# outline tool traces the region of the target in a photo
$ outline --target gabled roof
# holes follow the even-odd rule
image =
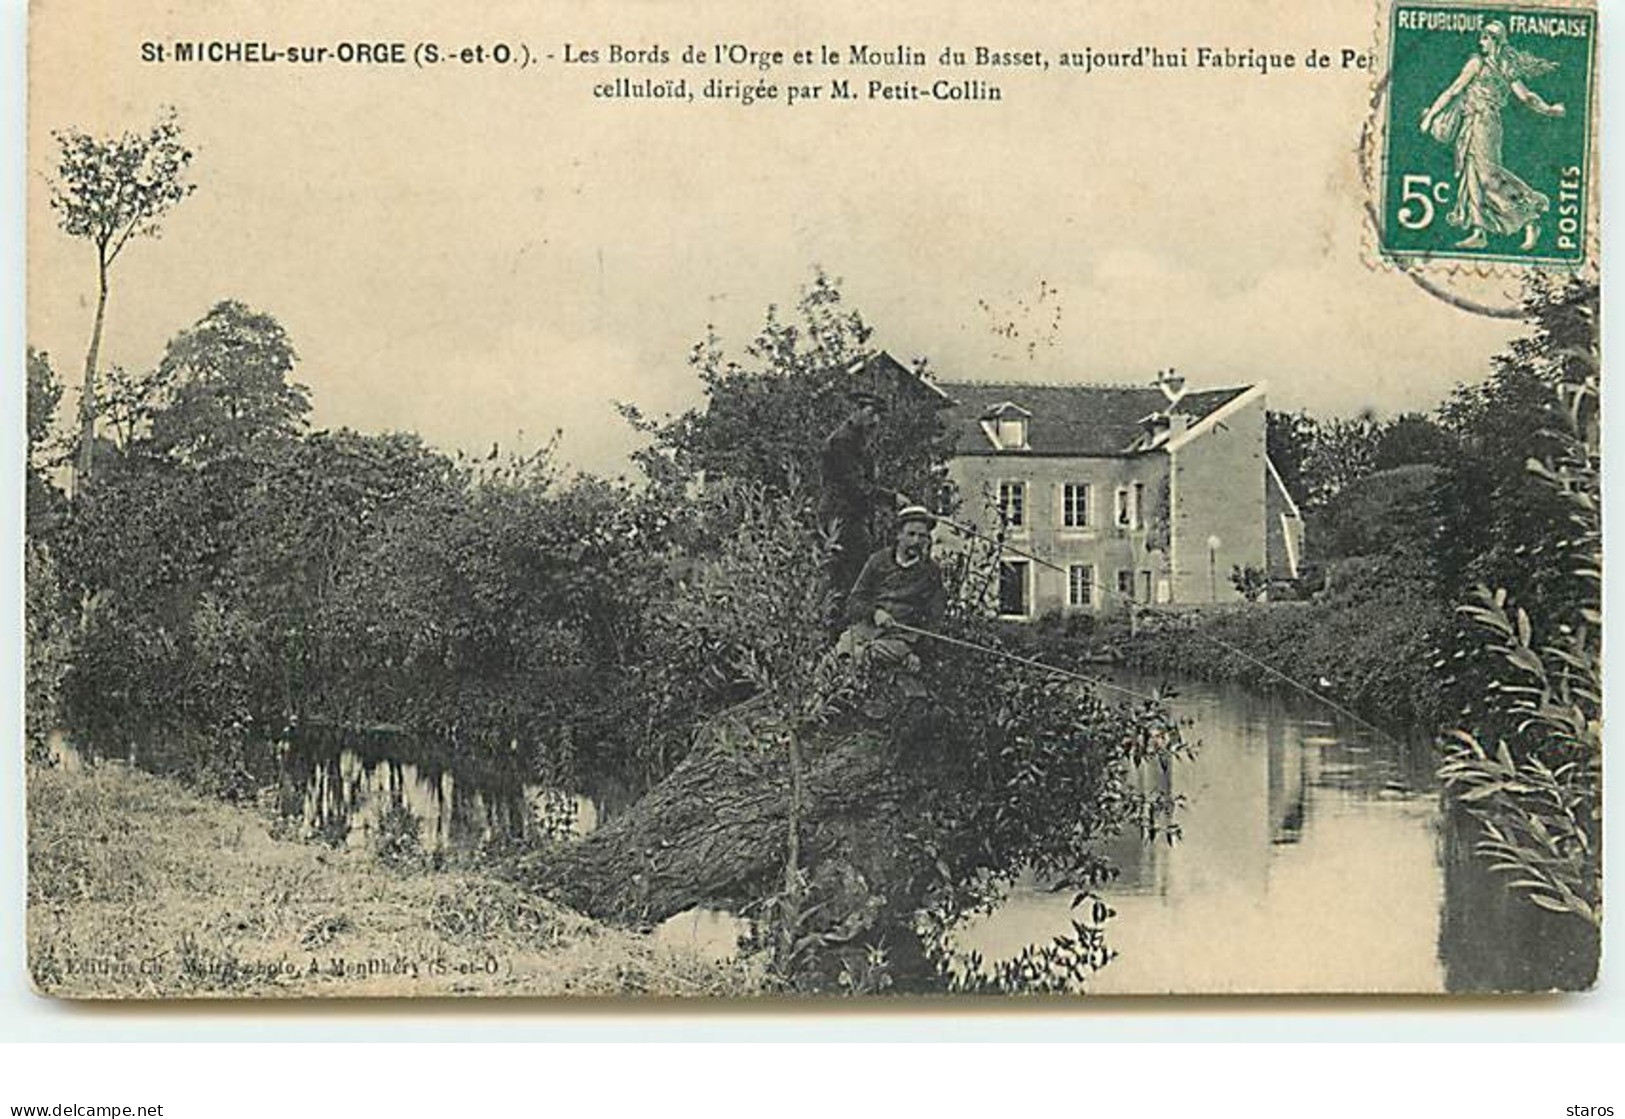
[[[1030,417],[1031,411],[1012,401],[1004,401],[985,410],[980,418],[987,419],[1015,414]]]
[[[888,400],[901,391],[925,394],[939,407],[947,407],[952,399],[936,384],[917,375],[883,349],[853,362],[846,371],[853,381],[852,388],[873,392]]]
[[[1167,399],[1157,387],[1074,384],[1070,385],[999,382],[942,382],[938,385],[955,403],[944,411],[944,420],[956,434],[955,453],[962,455],[999,455],[982,429],[982,419],[1003,404],[1013,404],[1029,412],[1027,450],[1018,453],[1041,456],[1115,457],[1132,453],[1137,440],[1145,433],[1141,422],[1148,414],[1170,410]],[[1187,392],[1171,410],[1188,418],[1192,427],[1247,392],[1250,386]]]

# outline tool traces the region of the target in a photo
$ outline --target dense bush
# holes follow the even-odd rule
[[[1574,602],[1573,612],[1540,619],[1505,591],[1481,586],[1462,611],[1481,634],[1482,650],[1499,670],[1487,687],[1483,706],[1495,716],[1454,732],[1449,757],[1440,771],[1482,831],[1475,848],[1535,905],[1588,922],[1594,932],[1601,925],[1602,751],[1601,595],[1602,547],[1599,415],[1600,358],[1594,330],[1587,349],[1590,371],[1581,382],[1560,390],[1562,424],[1551,429],[1554,452],[1546,460],[1530,459],[1528,471],[1566,516],[1570,531],[1560,545],[1570,584],[1557,600]]]
[[[275,742],[297,728],[400,726],[468,753],[520,754],[536,770],[568,784],[624,775],[641,744],[622,727],[633,724],[636,672],[661,581],[663,520],[631,489],[588,478],[562,482],[547,452],[473,462],[432,451],[413,436],[308,431],[292,345],[274,319],[235,303],[223,303],[173,341],[157,370],[111,379],[109,437],[99,442],[96,474],[70,504],[57,505],[31,541],[31,661],[37,669],[36,705],[60,695],[60,711],[40,712],[36,724],[59,719],[83,748],[193,777],[211,788],[237,792],[269,756]]]
[[[61,684],[72,654],[71,633],[60,600],[55,567],[48,550],[31,539],[25,543],[24,566],[26,596],[25,609],[25,734],[30,756],[45,757],[50,734],[57,727]]]

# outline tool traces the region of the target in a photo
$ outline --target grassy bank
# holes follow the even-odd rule
[[[1456,680],[1440,669],[1442,639],[1454,621],[1452,609],[1426,588],[1366,567],[1336,592],[1305,601],[1242,604],[1189,610],[1144,608],[1133,631],[1124,617],[1049,617],[1032,624],[1012,624],[1007,635],[1024,654],[1056,665],[1078,667],[1101,660],[1175,678],[1237,683],[1258,692],[1298,692],[1283,677],[1396,734],[1413,728],[1427,732],[1447,724],[1460,703],[1451,693]]]
[[[738,965],[718,964],[636,933],[608,928],[481,871],[395,870],[364,851],[338,851],[272,837],[272,821],[254,811],[197,796],[174,782],[114,765],[75,772],[29,765],[29,965],[37,990],[61,998],[208,997],[675,995],[723,996],[753,993],[757,982]]]

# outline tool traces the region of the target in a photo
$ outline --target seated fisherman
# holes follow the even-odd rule
[[[921,629],[934,629],[944,615],[945,599],[941,570],[929,556],[935,517],[923,506],[911,505],[899,511],[895,545],[872,554],[864,565],[846,602],[849,626],[836,646],[836,654],[852,656],[862,669],[885,665],[900,666],[910,673],[918,671],[921,663],[914,647],[920,635],[896,627],[900,624]]]

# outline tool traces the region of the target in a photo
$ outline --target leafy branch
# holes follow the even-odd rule
[[[1527,610],[1512,603],[1506,590],[1480,586],[1460,611],[1487,635],[1486,649],[1508,670],[1507,678],[1489,683],[1491,707],[1510,724],[1510,736],[1498,736],[1493,749],[1465,729],[1453,732],[1440,773],[1460,803],[1479,822],[1483,835],[1474,847],[1495,870],[1512,876],[1509,885],[1544,910],[1572,914],[1600,927],[1601,755],[1600,576],[1601,572],[1600,451],[1597,421],[1598,365],[1595,344],[1587,352],[1564,351],[1583,359],[1584,379],[1559,386],[1561,429],[1547,433],[1557,450],[1550,460],[1529,459],[1528,468],[1566,510],[1574,533],[1566,542],[1569,574],[1582,589],[1576,618],[1542,640]]]

